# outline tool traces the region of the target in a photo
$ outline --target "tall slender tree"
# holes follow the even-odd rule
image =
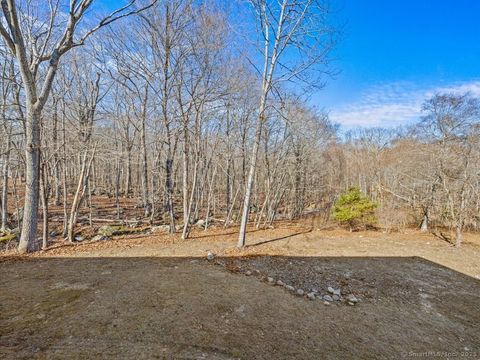
[[[93,0],[70,0],[66,23],[60,10],[62,5],[60,0],[49,0],[47,6],[42,2],[35,4],[31,2],[24,2],[21,7],[15,0],[1,0],[2,13],[4,22],[0,22],[0,35],[16,60],[20,73],[25,94],[25,104],[26,138],[25,149],[26,171],[25,201],[21,236],[19,244],[19,252],[25,252],[33,250],[36,246],[35,242],[37,230],[37,216],[39,204],[40,148],[41,144],[40,131],[42,112],[51,92],[53,82],[57,72],[61,57],[72,49],[83,45],[89,37],[103,27],[119,19],[138,13],[153,5],[150,4],[141,8],[134,8],[135,0],[131,1],[103,18],[94,26],[82,31],[81,25],[87,11],[93,5]],[[24,21],[27,16],[38,16],[38,19],[49,19],[36,22]],[[64,23],[63,30],[58,29]]]

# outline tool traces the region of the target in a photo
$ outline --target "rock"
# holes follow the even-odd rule
[[[326,294],[328,295],[324,295],[323,298],[324,300],[329,302],[333,302],[333,299],[330,295]]]
[[[340,300],[340,297],[338,295],[334,294],[332,297],[333,300],[336,301]]]
[[[348,301],[348,305],[353,306],[355,306],[355,303],[350,301]]]
[[[283,281],[279,280],[277,280],[276,284],[279,286],[285,286],[285,283]]]
[[[267,277],[267,280],[269,284],[273,284],[275,282],[274,278],[270,277]]]
[[[245,272],[246,277],[247,276],[251,276],[252,274],[252,272],[248,270],[248,271]]]
[[[330,305],[330,302],[326,301],[322,302],[326,305]]]
[[[119,235],[124,234],[129,232],[128,228],[127,228],[122,225],[104,225],[99,228],[97,233],[100,235],[107,236],[105,237],[110,237],[114,235]]]
[[[334,295],[341,296],[341,289],[335,289],[333,292]]]
[[[334,288],[329,286],[327,289],[329,293],[333,294],[335,290]]]
[[[170,228],[170,226],[168,225],[161,225],[157,226],[155,226],[151,227],[150,231],[154,233],[157,232],[169,232]]]
[[[307,294],[307,298],[311,300],[315,300],[316,296],[315,298],[315,293],[313,292],[311,292]]]
[[[303,296],[305,294],[303,289],[297,289],[296,293],[298,294],[296,295]]]
[[[204,228],[205,226],[205,220],[201,219],[199,219],[195,224],[196,227],[200,228]]]
[[[207,260],[212,261],[215,257],[214,253],[210,251],[207,253]]]
[[[295,288],[293,286],[289,285],[285,285],[285,288],[290,291],[295,291]]]
[[[74,241],[78,241],[80,242],[84,240],[84,237],[80,235],[76,235],[74,239],[76,240]]]
[[[238,306],[240,307],[235,308],[235,312],[239,314],[244,316],[244,313],[246,309],[246,306],[242,304],[243,305]]]
[[[92,238],[92,241],[105,241],[111,239],[107,236],[101,235],[99,234]]]
[[[347,296],[347,301],[354,303],[354,304],[358,302],[358,300],[355,295],[351,294]]]

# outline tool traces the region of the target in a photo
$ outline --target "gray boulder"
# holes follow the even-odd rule
[[[328,295],[324,295],[323,298],[324,300],[329,302],[333,302],[333,299],[330,295],[326,294]]]
[[[91,241],[105,241],[110,239],[109,237],[104,235],[99,234],[97,235],[91,239],[93,240]]]
[[[354,303],[355,305],[358,301],[358,300],[355,295],[351,294],[347,296],[347,301],[350,302]]]
[[[195,224],[196,227],[200,228],[204,228],[205,226],[205,220],[201,219],[199,219]]]
[[[154,233],[157,232],[169,232],[170,228],[170,226],[168,225],[161,225],[157,226],[155,226],[151,227],[150,231]]]

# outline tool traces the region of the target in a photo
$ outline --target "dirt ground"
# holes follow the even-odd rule
[[[432,235],[413,232],[405,234],[388,234],[380,232],[349,233],[337,230],[313,230],[310,226],[284,223],[274,229],[253,231],[249,234],[248,247],[241,251],[235,249],[236,229],[196,230],[190,240],[182,241],[177,235],[143,234],[106,241],[68,246],[61,244],[46,252],[19,258],[12,254],[0,257],[0,358],[79,359],[94,358],[191,359],[393,359],[417,357],[430,358],[480,358],[480,238],[467,234],[464,246],[459,249]],[[328,305],[321,299],[311,300],[268,282],[267,276],[306,291],[316,289],[320,295],[327,294],[329,286],[342,289],[343,298]],[[349,306],[343,297],[353,293],[360,301],[354,306]],[[212,262],[205,259],[208,250],[217,255]]]

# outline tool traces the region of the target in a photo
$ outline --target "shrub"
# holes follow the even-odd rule
[[[375,215],[375,209],[379,206],[373,202],[356,187],[352,187],[338,198],[334,205],[333,214],[334,219],[349,226],[350,231],[359,226],[365,226],[374,224],[377,221]]]

